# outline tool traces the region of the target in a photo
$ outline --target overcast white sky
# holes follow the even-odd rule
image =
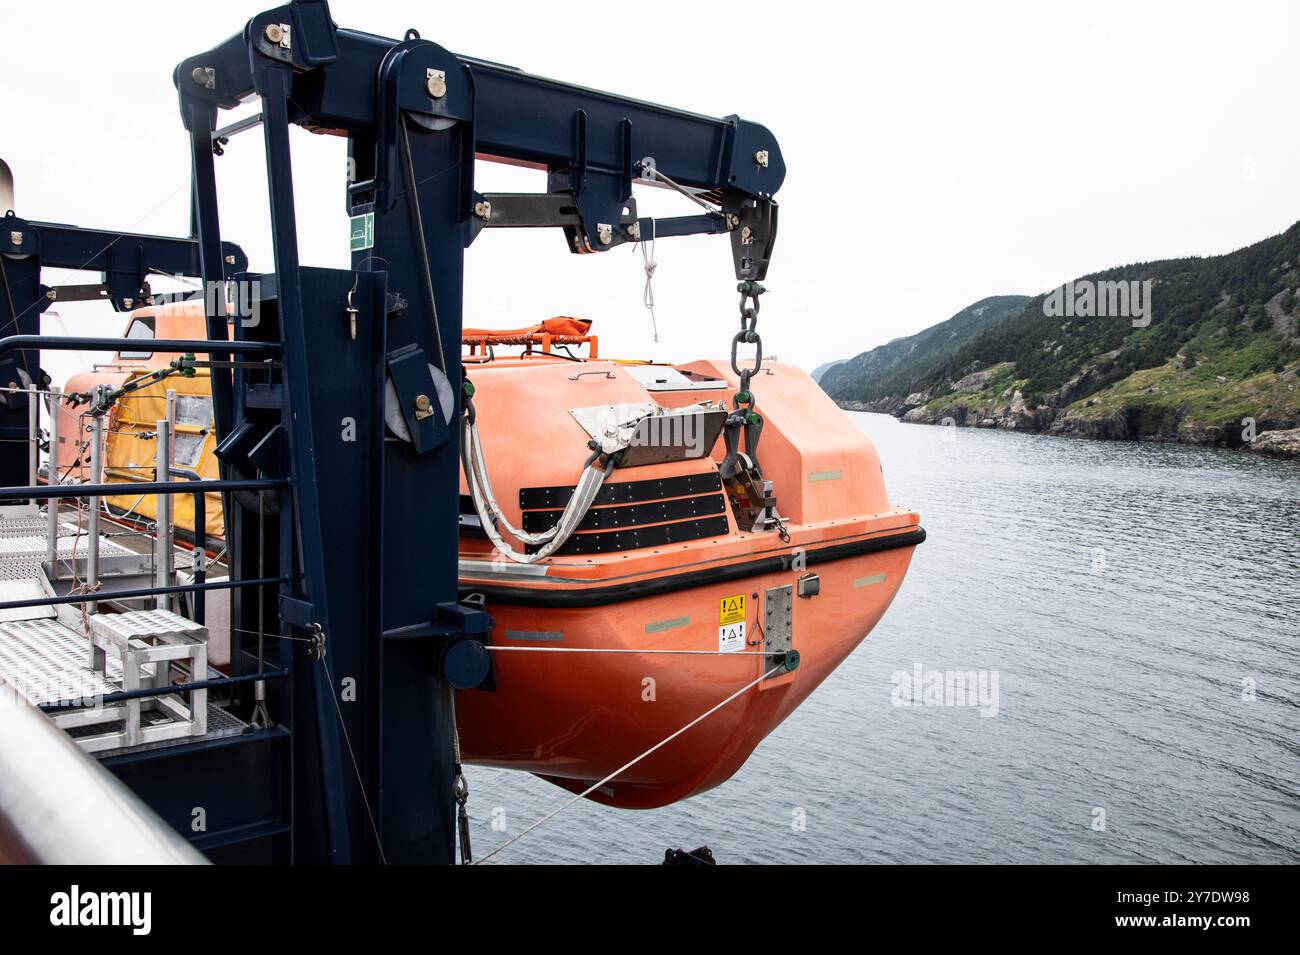
[[[509,0],[461,4],[333,0],[338,24],[394,37],[410,26],[450,49],[547,75],[714,115],[738,114],[769,126],[781,144],[790,173],[779,195],[782,222],[761,319],[767,352],[810,368],[921,329],[988,294],[1043,291],[1079,274],[1131,261],[1228,251],[1282,230],[1300,217],[1300,64],[1295,3],[763,3],[558,4]],[[5,55],[0,65],[0,153],[14,169],[20,216],[121,230],[184,234],[188,228],[188,156],[170,76],[176,62],[238,31],[267,1],[64,3],[5,5],[0,17]],[[627,246],[599,256],[570,256],[558,232],[485,232],[468,254],[466,324],[516,326],[559,313],[594,318],[604,354],[682,360],[724,354],[738,317],[728,242],[721,237],[664,240],[657,247],[658,346],[651,342],[639,251]],[[294,141],[303,261],[347,267],[343,142],[302,132]],[[224,237],[244,245],[256,268],[271,269],[260,136],[236,139],[220,162]],[[116,334],[122,319],[96,304],[68,305],[59,311],[76,330]],[[480,164],[479,189],[543,189],[541,174]],[[641,207],[652,215],[692,211],[682,198],[655,192]]]

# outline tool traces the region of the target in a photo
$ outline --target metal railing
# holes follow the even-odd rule
[[[42,391],[29,387],[29,487],[0,488],[0,501],[45,501],[47,509],[46,548],[52,569],[59,561],[60,501],[70,498],[86,499],[89,515],[86,586],[76,593],[0,602],[0,611],[79,603],[94,611],[97,601],[152,597],[160,608],[179,595],[192,594],[200,623],[206,591],[288,584],[288,575],[209,581],[205,579],[206,519],[205,495],[212,492],[279,491],[290,486],[287,479],[205,480],[190,474],[178,475],[172,461],[176,415],[175,392],[167,391],[167,417],[158,423],[155,481],[128,485],[104,482],[104,416],[95,414],[91,422],[90,484],[62,484],[58,464],[63,396],[59,388],[48,389],[48,476],[45,486],[39,486]],[[0,863],[75,864],[202,864],[207,860],[85,751],[41,711],[54,712],[77,701],[51,701],[37,708],[0,693]],[[100,566],[100,499],[124,493],[157,495],[153,586],[98,592]],[[195,505],[195,547],[200,548],[192,584],[173,584],[173,494],[192,494]],[[144,351],[256,357],[277,355],[281,346],[274,341],[130,340],[129,345]],[[259,668],[262,672],[212,678],[196,672],[188,683],[118,691],[103,698],[104,703],[253,683],[259,687],[288,675],[285,671]],[[129,344],[121,338],[17,335],[0,338],[0,355],[20,349],[115,351]]]
[[[196,519],[202,519],[201,500],[207,492],[281,490],[289,486],[288,479],[217,480],[159,481],[128,484],[97,483],[0,488],[0,499],[16,501],[46,499],[51,513],[48,546],[57,552],[57,501],[66,498],[87,497],[90,504],[90,519],[88,532],[87,586],[92,589],[98,582],[98,529],[99,497],[130,493],[163,495],[190,494],[196,499]],[[171,595],[212,590],[288,583],[286,576],[241,580],[207,581],[198,577],[192,584],[161,585],[156,574],[154,587],[86,594],[76,594],[0,602],[0,610],[6,610],[71,603],[85,603],[93,613],[98,599],[165,598]],[[99,456],[94,453],[98,437],[92,437],[92,475]],[[167,547],[171,547],[171,527],[163,534],[160,521],[159,537],[167,537]],[[160,420],[159,426],[165,433],[168,422]]]
[[[143,352],[227,354],[273,354],[280,352],[280,344],[276,342],[254,341],[227,341],[200,339],[141,339],[32,335],[15,335],[0,339],[0,355],[12,350],[118,351],[124,346]]]
[[[82,603],[92,613],[99,602],[152,598],[161,609],[181,595],[192,594],[197,622],[203,623],[205,592],[250,587],[280,586],[290,582],[288,575],[208,581],[206,577],[206,494],[215,492],[280,491],[290,487],[288,479],[207,479],[174,466],[173,455],[176,418],[176,391],[166,391],[166,418],[156,422],[155,481],[136,483],[109,483],[104,480],[105,415],[93,413],[90,425],[90,483],[66,484],[60,480],[58,457],[63,394],[55,387],[44,392],[29,388],[29,487],[0,488],[0,501],[45,501],[47,509],[46,551],[53,574],[59,561],[60,501],[68,498],[85,499],[89,514],[85,583],[76,592],[0,602],[0,611]],[[135,858],[125,842],[96,847],[102,858],[89,850],[60,811],[41,816],[39,808],[50,796],[39,796],[41,774],[21,771],[46,764],[47,757],[34,751],[51,748],[50,760],[63,760],[58,772],[67,775],[102,772],[58,727],[27,705],[13,706],[0,694],[0,777],[0,839],[0,861],[64,862],[129,861],[204,861],[182,840],[179,845],[194,858],[169,858],[166,843],[154,844],[147,833],[134,832],[136,843],[160,858]],[[157,495],[152,586],[100,590],[100,535],[101,499],[124,494]],[[208,678],[206,673],[193,673],[188,683],[124,690],[103,697],[101,704],[253,683],[261,691],[266,681],[284,678],[288,672],[260,667],[257,673]],[[173,496],[191,494],[194,504],[196,556],[193,583],[173,583],[174,559]],[[279,343],[190,340],[131,340],[129,345],[144,350],[238,354],[277,352]],[[17,348],[112,349],[127,344],[123,339],[11,336],[0,340],[0,354]],[[100,804],[79,806],[83,818],[105,819],[110,831],[161,827],[171,837],[176,836],[155,817],[141,822],[131,805],[112,819]],[[47,484],[39,486],[40,411],[37,403],[41,394],[49,394],[49,462]],[[87,789],[96,798],[98,781],[92,778],[57,786],[54,791]],[[58,700],[42,703],[38,709],[53,713],[79,702]],[[78,761],[92,767],[79,769],[56,751],[75,752]],[[48,841],[44,833],[72,832],[70,839]],[[129,801],[135,797],[116,783]]]

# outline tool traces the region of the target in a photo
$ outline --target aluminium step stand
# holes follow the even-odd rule
[[[165,687],[173,682],[173,664],[186,663],[190,674],[207,674],[207,628],[168,610],[157,609],[113,614],[97,614],[89,618],[89,628],[94,647],[92,652],[94,670],[107,674],[111,659],[115,659],[120,668],[123,690]],[[207,730],[207,690],[191,690],[188,705],[178,693],[124,701],[125,726],[120,730],[77,740],[85,748],[115,748],[188,736],[203,736]],[[142,723],[141,714],[151,707],[171,716],[171,720],[150,724]]]
[[[86,666],[86,639],[81,633],[50,619],[0,622],[0,705],[19,703],[35,706],[65,702],[69,704],[47,714],[54,723],[67,732],[82,748],[100,758],[179,744],[194,738],[187,734],[168,738],[166,733],[148,732],[154,724],[174,723],[174,718],[167,710],[141,708],[140,718],[146,742],[129,747],[125,744],[127,709],[124,703],[95,706],[94,701],[122,689],[122,669],[116,657],[105,658],[106,673],[99,673]],[[248,725],[214,702],[208,701],[206,739],[240,735]],[[90,701],[83,708],[71,705],[79,701]],[[223,675],[209,669],[207,676],[211,678]],[[146,674],[152,676],[152,667],[146,667]],[[123,741],[113,746],[114,739]]]
[[[105,703],[102,697],[123,690],[162,688],[173,682],[173,665],[188,662],[190,680],[218,676],[207,669],[206,629],[168,610],[154,610],[115,614],[96,614],[86,619],[95,666],[89,666],[86,635],[53,619],[0,622],[0,695],[18,697],[0,702],[35,705],[64,704],[48,712],[53,723],[73,735],[76,743],[88,752],[97,753],[204,736],[208,733],[209,708],[206,689],[190,691],[188,705],[180,693]],[[221,719],[216,728],[225,736],[237,721]]]

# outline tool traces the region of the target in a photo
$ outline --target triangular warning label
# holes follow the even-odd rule
[[[745,605],[746,599],[744,593],[732,596],[724,597],[720,599],[720,606],[719,625],[745,622],[746,617],[746,609]]]

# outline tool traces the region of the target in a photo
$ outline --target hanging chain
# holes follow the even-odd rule
[[[759,297],[767,290],[757,281],[741,281],[737,287],[739,293],[740,329],[732,339],[731,367],[739,379],[739,387],[733,398],[733,409],[725,421],[725,439],[727,452],[719,468],[724,482],[741,476],[742,485],[762,480],[757,451],[763,428],[763,418],[755,411],[756,401],[753,389],[753,377],[762,370],[763,362],[762,340],[756,329],[760,304]],[[790,536],[784,521],[776,512],[773,500],[764,506],[764,526],[776,527],[782,541],[788,543]],[[738,354],[741,343],[754,345],[756,349],[751,366],[742,368]],[[743,433],[747,463],[741,464],[740,439]],[[749,490],[757,490],[762,498],[768,494],[755,485]],[[770,485],[765,482],[763,486],[770,490]]]
[[[760,305],[759,298],[766,290],[760,283],[753,281],[743,281],[736,286],[740,294],[739,310],[741,318],[740,331],[733,337],[731,351],[731,367],[740,380],[739,389],[734,397],[734,404],[737,411],[744,409],[747,419],[753,416],[754,398],[750,380],[761,370],[763,358],[762,342],[756,326]],[[741,369],[738,358],[738,349],[741,343],[757,345],[752,367]]]
[[[458,723],[456,713],[455,689],[448,685],[449,702],[453,739],[453,793],[457,808],[457,823],[461,864],[466,865],[472,864],[472,854],[470,824],[467,808],[469,793],[468,783],[463,773]]]

